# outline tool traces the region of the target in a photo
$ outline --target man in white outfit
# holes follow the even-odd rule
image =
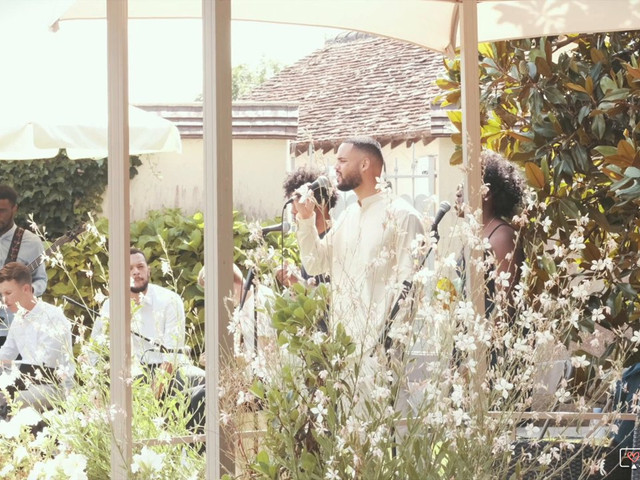
[[[369,136],[347,139],[338,148],[336,169],[338,190],[353,191],[359,200],[347,208],[324,238],[319,237],[315,224],[314,204],[312,196],[304,201],[300,198],[294,201],[298,225],[297,234],[303,265],[310,275],[329,274],[331,278],[331,303],[330,328],[334,328],[340,322],[359,348],[359,353],[367,353],[380,344],[392,308],[406,281],[410,282],[417,263],[412,254],[412,242],[424,231],[421,215],[403,199],[394,198],[379,189],[384,162],[380,144]]]
[[[159,369],[172,373],[177,367],[190,368],[190,362],[183,352],[185,348],[185,317],[183,301],[178,294],[163,287],[150,283],[150,268],[143,252],[135,248],[130,248],[130,268],[132,311],[131,332],[131,350],[134,361],[132,367],[144,366],[151,374]],[[93,327],[91,338],[99,344],[106,344],[109,338],[107,327],[109,315],[109,299],[103,305],[100,314]]]
[[[15,373],[17,368],[21,373],[20,377],[7,389],[16,401],[41,411],[48,408],[52,397],[71,387],[75,370],[72,351],[71,324],[60,308],[37,299],[33,293],[31,273],[26,266],[17,262],[9,262],[0,271],[0,293],[7,309],[15,314],[10,326],[5,344],[0,349],[0,363],[5,379]],[[7,399],[0,393],[0,408],[6,409]]]

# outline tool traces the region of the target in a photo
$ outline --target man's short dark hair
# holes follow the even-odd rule
[[[357,149],[364,152],[372,157],[379,162],[380,166],[384,166],[384,158],[382,153],[382,149],[380,143],[372,137],[364,136],[350,137],[343,141],[343,143],[350,144]]]
[[[283,183],[283,188],[286,198],[290,198],[297,189],[303,185],[314,182],[319,176],[324,174],[319,170],[308,167],[299,167],[296,171],[290,172]],[[318,204],[328,204],[329,208],[334,208],[337,201],[337,194],[334,190],[328,191],[322,187],[314,191],[315,198]]]
[[[4,184],[0,186],[0,200],[8,200],[14,207],[17,203],[18,196],[16,190],[8,185]]]
[[[32,276],[27,266],[21,263],[17,262],[8,262],[0,271],[0,283],[8,281],[16,281],[19,285],[32,284]]]
[[[130,255],[141,254],[144,259],[145,263],[149,264],[147,259],[146,256],[143,251],[135,247],[130,247]]]

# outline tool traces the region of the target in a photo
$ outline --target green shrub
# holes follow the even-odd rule
[[[107,159],[94,160],[90,159],[69,160],[63,150],[59,155],[52,159],[0,161],[0,175],[1,183],[13,186],[19,194],[19,207],[17,223],[23,226],[28,225],[26,216],[33,211],[33,219],[38,226],[44,227],[47,238],[56,238],[87,219],[87,212],[101,212],[103,198],[107,185]],[[130,179],[137,175],[137,168],[142,163],[138,157],[130,157]]]

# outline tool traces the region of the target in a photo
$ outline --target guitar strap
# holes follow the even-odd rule
[[[23,236],[25,230],[21,227],[17,227],[14,233],[10,247],[6,258],[4,264],[10,263],[11,262],[15,262],[17,259],[20,247]]]

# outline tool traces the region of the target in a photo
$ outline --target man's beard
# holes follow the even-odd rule
[[[345,192],[350,191],[360,186],[362,182],[362,176],[359,174],[355,174],[348,177],[342,176],[342,180],[337,186],[338,190]]]
[[[133,293],[138,294],[143,292],[147,290],[149,284],[149,280],[147,279],[143,284],[142,286],[137,287],[132,285],[129,290]]]

